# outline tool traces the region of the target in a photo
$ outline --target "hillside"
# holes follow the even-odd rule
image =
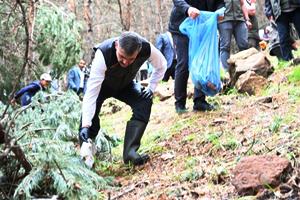
[[[210,112],[192,112],[192,99],[188,100],[189,113],[180,115],[176,114],[174,108],[174,97],[162,102],[157,99],[154,100],[151,119],[142,140],[141,151],[150,154],[152,160],[144,166],[134,168],[125,166],[121,161],[122,143],[113,151],[113,162],[96,166],[96,171],[102,174],[115,176],[117,186],[108,191],[104,191],[109,199],[249,199],[254,199],[259,197],[265,199],[275,199],[278,189],[269,188],[255,196],[241,198],[237,194],[234,187],[231,183],[233,169],[241,158],[247,155],[276,155],[290,159],[293,167],[298,169],[300,149],[300,97],[299,66],[291,66],[287,63],[276,63],[275,72],[269,78],[270,84],[260,95],[252,96],[237,93],[234,89],[224,94],[209,98],[209,102],[217,105],[217,110]],[[131,113],[129,107],[122,105],[122,110],[113,114],[106,114],[101,117],[102,127],[113,133],[118,133],[120,137],[123,137],[125,127]],[[173,82],[169,81],[167,84],[163,83],[163,87],[172,87]]]

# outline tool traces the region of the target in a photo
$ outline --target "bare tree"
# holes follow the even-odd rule
[[[84,3],[84,19],[87,25],[87,31],[89,32],[93,32],[92,25],[92,11],[91,7],[92,1],[90,0],[85,0]]]
[[[85,35],[85,39],[84,44],[86,51],[85,56],[84,54],[84,59],[88,61],[86,62],[89,63],[92,61],[90,59],[92,51],[92,47],[94,43],[94,35],[95,33],[93,27],[93,22],[92,1],[90,0],[85,0],[84,3],[83,15],[86,27]]]
[[[30,172],[32,168],[31,164],[27,161],[26,157],[23,151],[19,145],[17,145],[17,139],[10,136],[9,132],[13,124],[15,117],[26,109],[23,109],[19,112],[12,118],[10,122],[3,125],[2,121],[5,117],[9,104],[6,108],[2,114],[0,122],[0,143],[5,143],[4,149],[0,155],[0,160],[6,157],[11,150],[15,154],[16,158],[21,164],[25,171],[24,177]],[[29,0],[29,6],[28,13],[26,13],[26,9],[20,0],[16,0],[16,2],[19,7],[21,12],[22,20],[25,31],[25,50],[23,58],[23,63],[21,71],[17,78],[19,81],[28,65],[28,62],[32,62],[32,49],[32,34],[35,14],[35,10],[34,1]],[[17,80],[12,92],[13,95],[18,83]]]
[[[162,13],[161,0],[156,0],[156,7],[155,5],[156,10],[155,8],[156,14],[156,33],[160,33],[163,32],[163,25],[161,13]]]
[[[131,22],[131,0],[118,0],[119,10],[120,18],[123,32],[124,31],[128,31],[130,30]]]
[[[76,13],[76,1],[74,0],[67,0],[68,5],[68,9],[77,16]]]
[[[32,70],[33,54],[33,36],[35,20],[36,12],[36,8],[35,1],[33,0],[29,0],[29,4],[28,2],[29,7],[28,8],[27,19],[25,18],[26,22],[27,20],[28,32],[28,37],[29,35],[28,42],[28,51],[27,64],[25,68],[25,83],[28,83],[30,80]]]

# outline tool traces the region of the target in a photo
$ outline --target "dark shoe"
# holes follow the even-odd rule
[[[176,113],[179,114],[187,113],[188,111],[189,110],[185,107],[176,107]]]
[[[198,101],[197,103],[196,101],[193,107],[193,110],[196,111],[204,111],[202,112],[206,111],[210,111],[215,110],[215,107],[214,106],[210,104],[205,101]]]

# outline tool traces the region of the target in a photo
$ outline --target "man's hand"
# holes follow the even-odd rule
[[[144,98],[151,98],[152,100],[153,96],[153,92],[149,89],[151,88],[145,88],[143,87],[141,91],[141,97]]]
[[[14,98],[9,102],[13,105],[15,105],[16,101],[16,99]]]
[[[218,21],[222,21],[224,19],[224,15],[218,15]]]
[[[89,136],[89,128],[87,127],[83,127],[80,129],[79,136],[80,140],[82,140],[84,142],[88,142]]]
[[[247,27],[249,30],[252,29],[252,23],[248,20],[246,20],[246,23]]]
[[[188,16],[192,18],[193,19],[195,19],[199,14],[200,16],[200,10],[196,9],[198,8],[190,7],[188,10]]]
[[[269,16],[271,17],[268,17],[269,21],[274,21],[274,20],[273,16]]]

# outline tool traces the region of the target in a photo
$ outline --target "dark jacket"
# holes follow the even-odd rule
[[[223,0],[173,0],[173,5],[174,3],[173,10],[172,8],[169,24],[169,30],[171,33],[180,34],[179,27],[180,25],[185,19],[188,15],[187,11],[189,7],[194,7],[200,10],[207,11],[211,11],[213,12],[221,8],[225,5]]]
[[[170,68],[174,59],[175,59],[175,53],[174,49],[170,40],[171,38],[166,34],[168,33],[163,33],[158,36],[156,42],[156,48],[161,51],[167,61],[167,67]]]
[[[142,48],[134,62],[127,67],[125,68],[120,66],[117,59],[116,54],[115,44],[116,38],[112,38],[105,41],[99,45],[96,49],[94,47],[94,50],[99,49],[102,51],[107,69],[105,73],[105,77],[103,82],[102,84],[114,90],[119,90],[124,88],[130,84],[132,82],[143,63],[150,57],[151,51],[150,43],[144,39],[142,37]]]
[[[281,14],[280,0],[265,0],[265,5],[264,10],[265,14],[267,17],[268,19],[270,16],[274,16],[273,17],[276,22],[277,19]]]
[[[25,106],[31,103],[31,100],[34,95],[40,90],[43,89],[43,88],[40,83],[41,82],[37,80],[32,82],[28,85],[24,87],[21,89],[16,93],[14,98],[17,99],[21,96],[21,106]]]

